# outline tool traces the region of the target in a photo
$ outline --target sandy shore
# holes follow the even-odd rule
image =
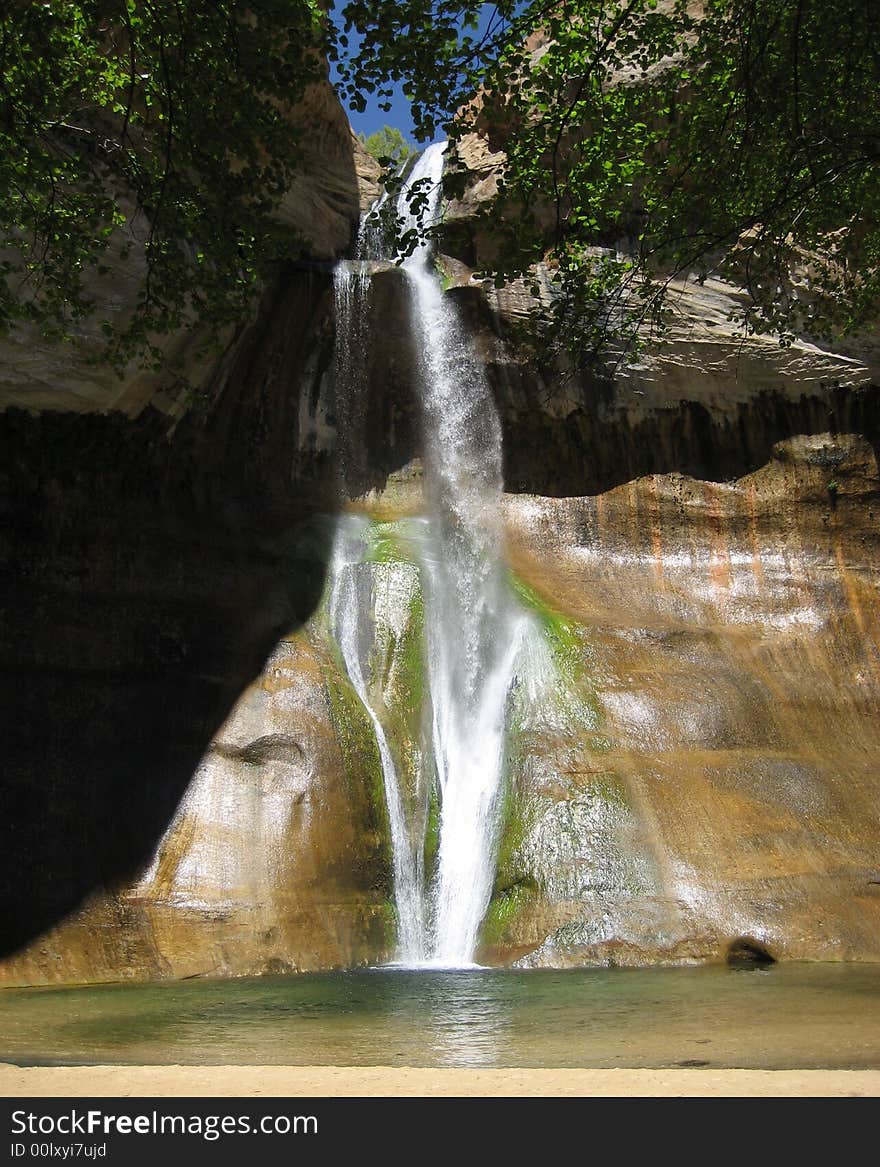
[[[628,1069],[438,1069],[383,1067],[179,1066],[20,1067],[0,1063],[0,1097],[98,1096],[121,1097],[177,1096],[254,1097],[433,1097],[438,1096],[543,1097],[880,1097],[880,1071],[796,1070]]]

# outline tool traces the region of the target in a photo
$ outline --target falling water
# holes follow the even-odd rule
[[[427,492],[430,511],[429,558],[424,574],[426,635],[432,714],[432,749],[442,804],[438,861],[432,885],[430,954],[435,963],[459,966],[472,961],[478,930],[490,898],[494,871],[504,740],[505,710],[518,644],[521,618],[508,592],[502,552],[501,495],[502,490],[501,429],[490,387],[455,309],[440,289],[428,242],[422,242],[403,265],[411,290],[412,325],[421,359],[421,388]],[[430,146],[419,160],[398,203],[404,231],[417,227],[409,211],[407,192],[418,181],[427,184],[427,204],[420,225],[429,227],[438,216],[444,144]]]
[[[379,751],[392,845],[395,908],[398,921],[398,960],[405,964],[417,964],[424,958],[424,881],[421,843],[413,840],[407,821],[399,778],[388,739],[369,692],[364,665],[371,647],[372,627],[367,617],[372,609],[371,589],[372,581],[371,565],[365,561],[366,553],[365,537],[367,521],[357,516],[344,516],[338,524],[329,575],[330,587],[328,607],[331,629],[340,649],[347,674],[372,723]]]
[[[340,525],[333,567],[332,617],[349,676],[373,721],[382,761],[395,858],[395,896],[400,923],[399,954],[403,961],[461,968],[472,963],[479,929],[491,895],[498,835],[506,708],[525,619],[509,592],[503,558],[501,430],[490,387],[454,307],[442,293],[433,265],[430,244],[422,240],[402,266],[410,289],[411,324],[419,359],[428,524],[420,545],[430,712],[430,746],[440,799],[439,847],[425,912],[421,849],[412,842],[388,743],[378,717],[369,703],[357,640],[359,601],[352,582],[361,550],[351,544],[350,526]],[[431,226],[438,218],[444,147],[431,145],[418,160],[397,201],[402,233]],[[364,294],[363,265],[340,265],[336,286],[346,354],[338,359],[337,375],[346,378],[347,394],[360,375],[353,366],[363,349],[352,298]],[[361,232],[361,247],[376,245]],[[411,211],[411,197],[416,183],[416,209]]]

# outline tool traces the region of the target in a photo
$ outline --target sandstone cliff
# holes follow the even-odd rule
[[[371,728],[340,671],[320,608],[333,513],[340,506],[339,443],[362,450],[354,492],[379,524],[419,507],[419,423],[402,280],[393,269],[373,278],[373,321],[356,432],[342,435],[331,365],[334,325],[329,264],[309,262],[280,276],[255,321],[203,375],[203,410],[185,411],[170,388],[150,379],[122,386],[25,341],[4,363],[9,407],[2,415],[5,554],[12,569],[2,605],[5,736],[2,888],[6,917],[0,983],[12,984],[315,969],[382,960],[391,950],[388,837]],[[447,268],[492,380],[505,432],[508,546],[517,585],[540,619],[563,678],[552,719],[511,741],[505,825],[493,902],[483,930],[483,960],[531,965],[720,959],[744,935],[782,959],[880,959],[877,697],[880,678],[876,345],[838,352],[736,336],[725,320],[736,288],[683,284],[669,341],[615,377],[560,370],[518,350],[509,333],[526,306],[517,287],[495,290],[478,269],[471,214],[494,161],[473,157],[472,199],[451,208]],[[369,169],[331,103],[309,113],[322,125],[320,155],[295,201],[314,226],[314,261],[344,251]]]

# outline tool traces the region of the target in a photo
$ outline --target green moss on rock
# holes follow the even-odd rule
[[[324,677],[331,718],[340,750],[353,813],[361,818],[361,828],[358,833],[363,840],[376,839],[371,858],[371,885],[389,891],[392,886],[392,858],[390,834],[381,761],[373,727],[368,715],[353,688],[343,674],[331,668],[326,668]]]
[[[516,930],[518,922],[523,912],[537,901],[539,894],[534,885],[524,882],[520,882],[506,889],[490,903],[481,927],[480,940],[481,945],[493,947],[517,942]]]

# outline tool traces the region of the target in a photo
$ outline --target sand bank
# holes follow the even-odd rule
[[[426,1096],[545,1097],[752,1097],[845,1096],[880,1097],[880,1070],[827,1070],[661,1069],[442,1069],[386,1067],[189,1066],[101,1066],[24,1068],[0,1063],[0,1096],[48,1096],[385,1097]]]

